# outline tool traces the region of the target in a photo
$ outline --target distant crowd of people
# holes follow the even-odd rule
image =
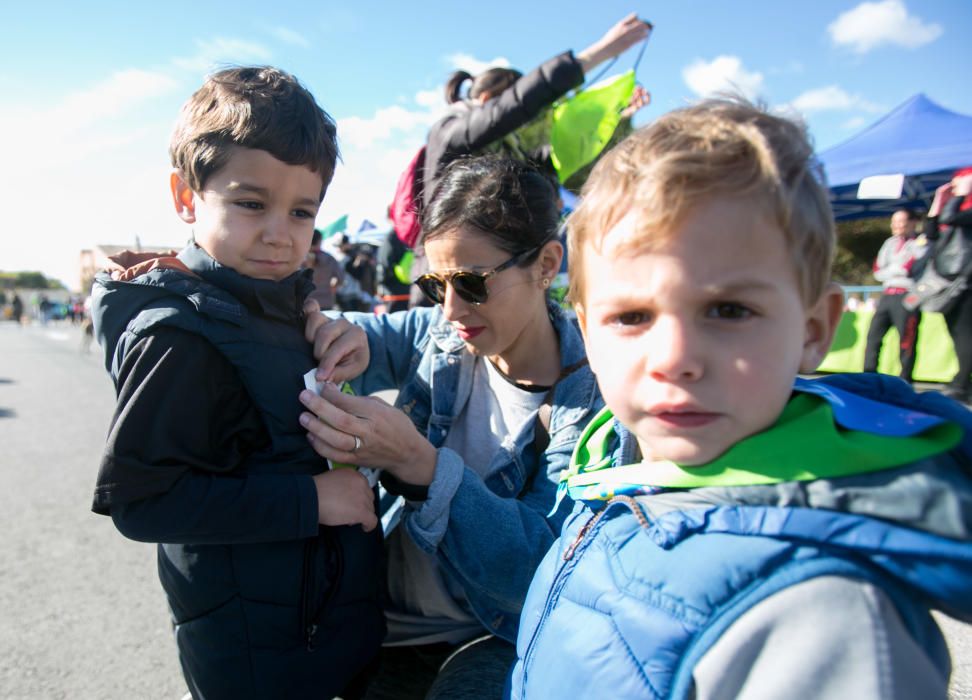
[[[82,295],[74,294],[58,299],[52,299],[50,295],[42,292],[33,292],[27,295],[27,301],[17,290],[9,293],[0,291],[0,311],[2,317],[21,324],[31,320],[44,324],[54,321],[67,321],[74,325],[82,325],[87,315],[85,299]]]

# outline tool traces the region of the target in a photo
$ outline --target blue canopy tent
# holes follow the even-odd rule
[[[918,93],[860,133],[818,155],[826,173],[835,217],[838,221],[890,215],[895,209],[903,206],[926,209],[930,204],[935,188],[947,181],[956,169],[972,165],[972,117],[947,110],[923,95]],[[863,179],[875,175],[905,175],[903,190],[899,199],[858,199],[858,186]]]

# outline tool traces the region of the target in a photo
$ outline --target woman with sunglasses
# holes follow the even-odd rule
[[[332,461],[382,469],[385,487],[406,497],[401,523],[386,537],[388,635],[380,669],[363,697],[423,698],[427,697],[499,697],[511,661],[519,613],[535,568],[555,538],[570,507],[566,502],[555,508],[558,481],[582,428],[603,404],[585,358],[581,336],[574,322],[546,298],[548,289],[564,251],[557,238],[558,216],[554,188],[538,170],[514,160],[489,157],[454,162],[445,172],[422,220],[429,270],[417,283],[435,306],[380,316],[355,314],[324,324],[314,317],[307,326],[325,375],[340,361],[368,368],[352,384],[357,396],[346,396],[330,385],[320,398],[305,391],[303,421],[315,450]],[[390,388],[399,390],[395,407],[363,395]],[[459,648],[478,639],[450,660],[436,679],[439,666]],[[365,332],[357,336],[349,321]]]

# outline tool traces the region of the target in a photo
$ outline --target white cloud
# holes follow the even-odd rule
[[[802,93],[789,103],[790,107],[803,114],[827,111],[837,111],[860,110],[873,113],[879,113],[886,110],[883,106],[873,103],[857,95],[851,95],[837,84],[809,90]]]
[[[487,61],[480,60],[468,54],[459,52],[446,56],[447,63],[455,70],[463,70],[474,76],[490,68],[498,67],[509,68],[511,64],[509,60],[505,57],[496,57]]]
[[[280,40],[286,43],[304,48],[308,48],[311,44],[304,36],[295,31],[285,27],[279,26],[270,29],[271,34]]]
[[[88,88],[65,95],[61,100],[47,107],[16,105],[5,106],[0,112],[0,132],[20,134],[25,137],[10,140],[5,147],[6,173],[20,175],[49,167],[51,162],[68,162],[129,143],[143,130],[145,124],[124,122],[125,118],[137,113],[152,102],[173,95],[180,83],[164,73],[130,69],[117,72]]]
[[[165,74],[134,69],[117,72],[106,80],[85,91],[69,94],[54,112],[53,116],[71,116],[77,127],[78,122],[89,124],[103,119],[120,115],[148,100],[173,91],[178,85],[177,81]]]
[[[856,130],[864,126],[868,122],[864,117],[856,116],[849,119],[842,124],[841,127],[846,130]]]
[[[705,96],[724,91],[740,92],[751,99],[757,97],[762,87],[764,78],[761,73],[744,69],[741,58],[731,55],[721,55],[709,62],[699,58],[682,70],[683,79],[688,87],[698,96]]]
[[[333,181],[324,200],[317,222],[322,226],[347,213],[352,223],[367,218],[380,227],[385,224],[387,207],[391,201],[398,179],[405,167],[425,141],[429,127],[443,115],[446,105],[438,89],[417,92],[413,97],[414,107],[398,104],[377,109],[371,117],[350,116],[338,120],[338,136],[342,154],[342,162],[338,164]]]
[[[827,27],[832,41],[839,46],[846,46],[858,53],[865,53],[884,44],[894,45],[912,49],[934,41],[943,33],[942,25],[935,23],[927,23],[915,15],[910,15],[902,0],[882,0],[878,2],[864,2],[850,10],[841,14]]]
[[[366,147],[387,139],[395,132],[411,132],[420,128],[425,129],[436,120],[438,113],[428,110],[410,110],[398,105],[379,108],[371,118],[353,116],[337,120],[338,136],[343,148],[346,143],[357,147]]]
[[[167,139],[182,97],[178,81],[164,73],[127,68],[79,90],[64,95],[47,105],[4,105],[0,112],[0,131],[18,135],[4,146],[4,167],[0,172],[0,192],[5,192],[5,226],[20,235],[0,236],[0,260],[5,269],[40,269],[73,287],[78,284],[79,251],[98,243],[132,242],[136,233],[144,243],[172,243],[186,238],[165,204],[167,193]],[[173,229],[175,241],[165,240],[163,234]],[[160,121],[158,111],[169,116]]]
[[[268,62],[272,54],[267,48],[258,43],[235,39],[217,37],[209,41],[196,40],[197,53],[189,57],[177,57],[172,61],[177,67],[194,72],[208,72],[224,64],[240,64]]]
[[[342,150],[342,162],[338,164],[334,178],[323,203],[317,221],[318,225],[325,225],[346,213],[352,222],[366,218],[379,226],[385,225],[387,208],[391,201],[399,177],[407,164],[424,143],[424,133],[406,136],[398,135],[381,145],[374,144],[363,146],[350,145]]]
[[[428,109],[434,109],[441,108],[444,102],[443,92],[440,88],[433,90],[425,90],[417,92],[414,97],[415,103]]]

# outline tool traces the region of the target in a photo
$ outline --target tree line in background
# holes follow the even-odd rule
[[[19,289],[48,289],[57,290],[64,289],[64,285],[60,282],[54,279],[48,278],[42,273],[37,271],[31,271],[9,272],[0,271],[0,289],[6,290]]]
[[[890,234],[888,217],[842,222],[837,223],[838,242],[832,273],[834,281],[846,285],[877,285],[872,275],[872,266],[880,247]]]

